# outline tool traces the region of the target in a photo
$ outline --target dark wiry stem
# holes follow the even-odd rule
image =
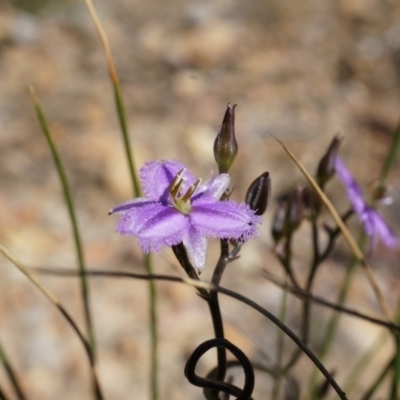
[[[330,253],[333,248],[337,238],[341,232],[338,227],[332,230],[328,231],[329,239],[327,246],[321,254],[320,249],[318,228],[316,218],[311,221],[312,227],[313,257],[309,274],[307,280],[305,291],[307,293],[311,292],[313,283],[316,275],[317,269]],[[303,342],[307,344],[309,339],[309,330],[311,311],[311,306],[310,297],[306,297],[303,303],[302,320],[302,328],[301,335]],[[282,374],[284,374],[294,366],[303,353],[298,347],[287,363],[282,369]],[[351,208],[342,216],[342,220],[346,222],[354,212]],[[286,269],[287,270],[291,270],[290,265],[284,269]],[[290,263],[290,257],[287,261]],[[294,283],[298,288],[299,286]]]
[[[285,334],[300,347],[321,372],[329,382],[338,395],[341,400],[348,400],[346,395],[339,386],[333,377],[316,356],[301,340],[300,338],[276,317],[267,310],[245,296],[233,291],[220,286],[217,287],[211,284],[197,280],[190,280],[186,278],[182,278],[166,275],[144,274],[140,274],[123,271],[107,271],[91,270],[84,273],[89,276],[123,278],[128,278],[148,280],[161,280],[190,285],[199,289],[203,289],[209,291],[217,291],[242,302],[260,313],[270,320],[274,324],[284,331]],[[79,276],[79,273],[74,270],[51,270],[47,269],[45,273],[50,273],[54,275],[75,276]],[[40,270],[44,273],[44,268]]]
[[[210,312],[214,329],[214,334],[216,339],[224,339],[224,333],[222,317],[219,304],[217,291],[210,292],[204,289],[199,288],[198,291],[199,295],[207,302]],[[193,279],[199,280],[199,276],[189,261],[186,250],[182,243],[172,247],[175,255],[189,277]],[[227,240],[221,240],[221,256],[214,273],[215,279],[219,282],[228,259],[229,253],[229,246]],[[226,370],[226,351],[224,347],[217,347],[217,363],[218,367],[216,373],[213,379],[223,382],[225,378]],[[218,399],[218,391],[205,389],[205,394],[208,400]]]

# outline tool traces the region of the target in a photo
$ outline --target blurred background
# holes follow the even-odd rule
[[[206,180],[215,166],[212,147],[228,102],[236,103],[236,130],[240,151],[231,172],[235,200],[242,200],[251,181],[265,170],[271,172],[273,196],[258,238],[243,247],[240,259],[228,266],[222,284],[249,296],[277,314],[282,292],[260,276],[261,267],[282,275],[282,270],[273,253],[270,226],[277,199],[303,178],[270,133],[284,141],[312,173],[335,133],[345,136],[340,153],[362,186],[378,177],[400,117],[400,3],[396,0],[281,1],[186,0],[95,0],[95,6],[106,31],[120,77],[137,168],[148,160],[176,158],[187,164],[194,173]],[[143,270],[141,252],[134,238],[121,237],[114,232],[116,217],[106,216],[109,209],[133,196],[104,55],[83,0],[0,0],[0,242],[28,266],[77,267],[71,228],[51,154],[36,119],[27,86],[34,85],[64,162],[73,192],[88,268]],[[80,343],[62,317],[34,287],[5,258],[0,260],[0,339],[19,374],[29,399],[52,400],[91,399],[88,363]],[[147,283],[133,280],[92,279],[90,286],[93,313],[99,352],[99,375],[106,399],[148,399],[149,340]],[[186,359],[197,345],[213,335],[206,304],[189,287],[159,282],[160,382],[161,399],[203,399],[201,390],[190,385],[182,375]],[[251,358],[273,363],[275,355],[276,327],[249,309],[231,299],[221,298],[228,338],[244,349]],[[381,328],[343,316],[340,332],[326,366],[336,371],[339,383],[347,376],[358,359],[382,332]],[[380,245],[370,260],[381,287],[394,310],[400,273],[398,267],[399,248],[390,251]],[[314,292],[334,300],[348,263],[349,251],[342,241],[338,248],[320,270]],[[79,283],[75,278],[39,277],[83,326]],[[354,281],[348,305],[376,316],[382,315],[364,275],[360,272]],[[301,278],[309,268],[310,228],[304,223],[295,243],[295,269]],[[400,233],[399,194],[399,163],[390,174],[394,203],[382,211],[392,227]],[[317,349],[329,312],[316,305],[313,309],[312,348]],[[153,257],[156,273],[182,274],[169,250]],[[367,384],[389,357],[391,349],[389,338],[360,385]],[[334,181],[326,187],[340,211],[349,206],[341,185]],[[311,364],[304,355],[294,372],[300,386],[307,384]],[[288,324],[298,332],[300,303],[290,296]],[[271,383],[269,376],[258,375],[255,398],[267,398]],[[218,256],[218,242],[211,240],[204,280],[209,277]],[[199,373],[205,374],[216,364],[212,355],[199,364]],[[10,390],[4,371],[0,367],[0,384]]]

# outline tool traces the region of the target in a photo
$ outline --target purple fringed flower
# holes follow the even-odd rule
[[[257,235],[256,225],[261,222],[261,218],[255,214],[245,203],[239,204],[232,201],[220,201],[219,199],[228,187],[230,179],[228,174],[212,175],[211,179],[203,183],[192,175],[183,164],[177,161],[162,161],[147,162],[140,170],[142,185],[146,197],[135,199],[111,209],[110,214],[123,214],[115,229],[122,235],[138,236],[140,246],[144,252],[159,251],[163,248],[183,243],[193,266],[200,272],[204,269],[207,248],[206,237],[237,239],[242,238],[246,240]]]
[[[345,166],[342,160],[337,156],[335,163],[335,168],[336,172],[346,189],[348,197],[352,205],[355,212],[363,224],[366,234],[371,237],[371,249],[374,249],[378,238],[380,238],[385,245],[390,248],[396,246],[398,240],[396,235],[386,223],[380,214],[373,208],[368,205],[364,199],[361,189]]]

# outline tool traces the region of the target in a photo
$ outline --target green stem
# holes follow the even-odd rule
[[[134,190],[134,194],[137,198],[142,194],[134,163],[130,142],[124,104],[122,94],[120,88],[118,74],[113,59],[107,37],[99,19],[96,11],[91,0],[84,0],[94,23],[105,54],[109,72],[110,79],[113,87],[114,97],[123,139],[126,157],[128,162],[128,166]],[[157,310],[156,287],[154,282],[149,282],[149,293],[150,299],[149,306],[150,326],[151,338],[150,361],[151,366],[150,370],[151,400],[157,400],[158,396],[158,379],[157,344],[158,340],[157,327]],[[150,275],[152,272],[152,267],[151,258],[149,257],[144,260],[145,268]]]
[[[91,368],[91,372],[93,387],[93,392],[97,398],[102,398],[101,390],[98,379],[96,369],[95,360],[89,343],[71,316],[64,307],[52,293],[48,290],[30,273],[28,269],[9,252],[5,247],[0,244],[0,252],[23,274],[24,274],[33,285],[42,292],[42,293],[60,312],[77,335],[81,342],[88,357]],[[75,275],[80,273],[73,270]]]
[[[397,155],[400,148],[400,121],[394,134],[393,141],[391,146],[387,157],[383,166],[380,179],[380,184],[384,187],[389,173],[391,168],[394,164],[397,158]],[[394,337],[396,349],[396,354],[393,363],[393,376],[391,388],[391,395],[390,400],[397,400],[398,396],[400,379],[400,337],[397,333],[393,333]],[[398,300],[396,316],[396,322],[399,323],[400,321],[400,296]]]
[[[373,345],[360,359],[352,370],[347,380],[343,385],[345,392],[349,394],[354,388],[356,384],[360,379],[365,370],[369,366],[373,359],[382,348],[382,346],[386,341],[388,332],[384,331],[379,337]]]
[[[140,274],[118,271],[97,271],[93,274],[94,271],[89,271],[89,275],[97,276],[121,278],[129,278],[147,280],[160,280],[179,283],[189,285],[197,288],[198,292],[207,294],[211,291],[216,291],[239,301],[254,309],[266,317],[274,324],[284,331],[285,334],[298,346],[302,348],[302,349],[309,358],[321,372],[336,392],[341,400],[348,400],[346,395],[329,372],[314,353],[301,340],[293,331],[267,310],[252,300],[238,293],[220,286],[214,286],[214,285],[197,279],[183,278],[166,275],[156,275]],[[75,273],[68,273],[69,276],[75,276]]]
[[[361,399],[362,400],[370,400],[373,395],[383,382],[386,376],[391,370],[395,362],[395,358],[392,358],[381,372],[376,379],[370,386],[370,387]]]
[[[321,262],[319,240],[318,228],[315,218],[312,222],[312,231],[313,253],[313,258],[309,274],[307,280],[306,289],[304,290],[308,293],[311,292],[312,285],[314,280],[317,269]],[[311,303],[309,298],[305,298],[303,304],[302,315],[301,322],[302,320],[301,335],[302,339],[305,344],[308,344],[309,330],[311,311]],[[285,374],[296,364],[300,357],[303,353],[300,348],[296,348],[293,354],[287,363],[282,369],[281,374]]]
[[[9,400],[7,396],[5,394],[2,388],[1,387],[0,385],[0,400]]]
[[[395,358],[393,366],[394,372],[393,370],[393,375],[391,389],[391,395],[390,400],[396,400],[399,398],[398,391],[399,393],[400,373],[400,336],[397,332],[393,332],[395,342],[396,350]],[[395,322],[400,323],[400,296],[398,299],[396,317]]]
[[[399,337],[400,336],[396,335],[396,354],[395,359],[393,365],[393,370],[394,368],[393,374],[392,383],[391,387],[390,400],[398,400],[399,398],[399,390],[398,390],[400,378],[400,354],[399,356],[400,342]]]
[[[112,79],[115,100],[118,116],[119,121],[124,143],[125,152],[128,163],[128,167],[131,178],[132,183],[135,197],[141,197],[141,189],[138,177],[136,172],[135,165],[132,152],[127,124],[126,120],[126,116],[125,109],[121,92],[118,81],[116,79]]]
[[[329,351],[336,333],[340,319],[341,315],[340,313],[334,313],[330,321],[326,330],[325,339],[322,345],[320,353],[320,358],[324,359]],[[350,286],[356,270],[357,261],[353,260],[347,271],[345,279],[343,285],[339,294],[337,304],[343,305],[346,299],[349,292]]]
[[[12,366],[9,360],[1,343],[0,344],[0,359],[4,367],[9,379],[10,380],[13,387],[16,395],[19,400],[26,400],[26,397],[22,389],[22,387]],[[4,391],[3,393],[0,389],[0,400],[3,396],[5,399]]]
[[[149,310],[150,320],[151,342],[151,354],[150,358],[151,362],[150,371],[150,382],[151,398],[154,400],[158,399],[158,341],[157,318],[157,292],[156,285],[155,281],[151,280],[147,283],[149,283]],[[145,266],[147,274],[152,274],[152,262],[151,255],[149,252],[145,257]]]
[[[142,193],[138,177],[136,172],[133,154],[131,147],[125,110],[123,99],[115,67],[111,70],[114,72],[110,74],[113,87],[114,97],[124,145],[125,153],[127,160],[135,197],[140,197]],[[158,400],[158,338],[157,315],[157,293],[156,286],[154,281],[149,281],[149,307],[151,344],[150,355],[150,380],[151,400]],[[148,275],[153,273],[152,263],[150,253],[145,256],[144,263]]]
[[[94,332],[91,316],[89,294],[89,287],[86,275],[86,269],[84,259],[83,250],[72,197],[67,178],[62,162],[55,143],[50,132],[46,119],[39,102],[32,88],[31,89],[31,93],[36,113],[43,132],[48,142],[61,183],[66,204],[69,216],[72,226],[74,243],[79,265],[81,290],[83,300],[84,314],[86,329],[90,346],[91,357],[95,360],[96,358],[96,348]],[[93,382],[94,393],[97,400],[102,399],[102,396],[98,387],[98,383]]]
[[[334,313],[329,322],[327,327],[325,331],[324,339],[319,355],[319,359],[323,361],[328,353],[333,342],[339,323],[341,315],[340,313]],[[345,276],[344,281],[338,296],[336,303],[341,306],[345,303],[350,289],[351,283],[355,273],[357,264],[357,260],[354,256],[351,260]],[[310,384],[311,399],[315,399],[316,393],[316,388],[317,372],[314,368]],[[359,243],[359,247],[363,248],[366,242],[366,235],[363,231],[360,236]]]
[[[389,153],[386,159],[382,169],[380,180],[382,184],[384,184],[388,176],[390,170],[394,163],[395,163],[400,146],[400,122],[394,134],[392,145],[390,147]]]
[[[339,227],[330,231],[328,243],[323,252],[321,252],[319,240],[319,234],[317,222],[318,215],[311,221],[312,231],[313,256],[309,274],[307,280],[305,291],[305,293],[311,294],[312,287],[316,274],[318,268],[331,252],[338,236],[341,232]],[[311,304],[310,302],[311,296],[304,297],[302,316],[302,328],[301,335],[303,341],[307,344],[309,336],[310,321],[311,313]],[[282,374],[286,374],[297,362],[300,358],[302,351],[298,348],[297,348],[287,363],[283,368],[281,372]],[[344,223],[350,218],[353,213],[351,209],[341,217]],[[292,270],[289,267],[287,269]]]

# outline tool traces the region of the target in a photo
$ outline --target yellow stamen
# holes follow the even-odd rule
[[[181,169],[183,170],[180,170],[171,183],[169,189],[169,191],[173,199],[174,198],[175,199],[179,193],[179,192],[181,189],[184,182],[182,178],[183,174],[185,171],[185,169]]]
[[[180,192],[183,186],[185,181],[184,182],[183,175],[186,169],[181,169],[175,177],[169,186],[170,200],[174,208],[175,208],[181,213],[186,215],[190,213],[191,209],[191,204],[190,200],[192,196],[201,183],[203,180],[199,179],[192,185],[188,189],[185,194],[181,197],[179,197]]]
[[[183,202],[188,202],[195,191],[201,183],[203,181],[200,179],[198,179],[195,183],[194,185],[190,186],[186,193],[185,194],[181,199]]]

